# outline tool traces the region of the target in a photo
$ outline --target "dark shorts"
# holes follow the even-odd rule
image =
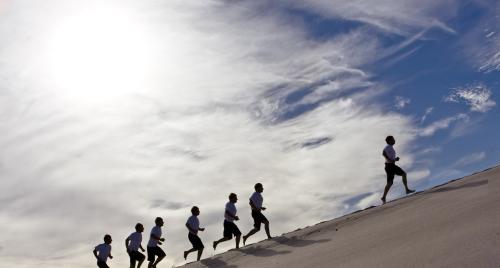
[[[101,268],[109,268],[109,267],[106,262],[102,261],[98,261],[97,264],[98,267]]]
[[[199,236],[195,235],[191,233],[189,233],[188,236],[188,238],[192,245],[194,249],[195,249],[199,250],[204,248],[204,246]]]
[[[392,185],[395,175],[401,176],[405,175],[405,171],[403,170],[398,166],[396,164],[386,163],[385,165],[385,169],[387,176],[387,183]]]
[[[266,217],[259,211],[255,210],[252,210],[252,217],[254,220],[254,228],[259,229],[260,229],[262,223],[268,223],[268,221]]]
[[[131,251],[129,252],[128,252],[130,259],[130,263],[133,264],[137,261],[141,262],[145,260],[145,255],[143,254],[138,251]]]
[[[235,223],[224,220],[224,226],[223,237],[231,239],[233,235],[237,237],[240,236],[241,236],[241,232]]]
[[[155,256],[161,257],[165,257],[166,255],[165,253],[160,247],[156,246],[154,247],[147,247],[147,248],[148,261],[155,261]]]

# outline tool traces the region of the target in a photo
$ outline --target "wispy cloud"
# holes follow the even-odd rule
[[[457,12],[459,1],[447,0],[432,1],[428,0],[419,1],[405,0],[401,1],[391,0],[378,1],[374,6],[372,1],[366,0],[348,2],[339,0],[332,1],[322,0],[314,0],[312,1],[292,1],[297,8],[306,9],[329,18],[337,18],[362,22],[377,28],[383,31],[403,35],[410,35],[423,29],[434,28],[440,29],[446,32],[455,33],[455,31],[444,22]]]
[[[425,111],[422,117],[421,118],[420,122],[421,124],[424,123],[427,118],[432,112],[435,109],[432,107],[428,107]]]
[[[442,151],[442,148],[440,147],[429,147],[424,149],[423,149],[417,152],[416,151],[416,155],[425,155],[429,154],[438,153]]]
[[[469,116],[465,114],[459,114],[454,116],[453,116],[436,121],[425,127],[419,130],[418,131],[419,136],[426,137],[434,135],[437,131],[449,128],[452,123],[459,121],[467,121],[469,120]]]
[[[458,159],[453,165],[453,166],[458,168],[461,167],[469,165],[482,161],[486,157],[486,153],[483,151],[481,152],[473,153],[471,154]]]
[[[490,89],[483,84],[479,83],[477,84],[463,87],[455,88],[451,94],[445,97],[445,102],[463,102],[469,106],[471,111],[484,113],[493,108],[497,104],[492,98],[492,93]]]
[[[500,37],[498,33],[500,33],[500,11],[500,3],[497,1],[478,1],[486,14],[481,19],[477,24],[477,25],[463,35],[461,42],[466,60],[470,62],[479,72],[488,73],[500,71]]]
[[[396,96],[394,102],[394,106],[398,109],[402,109],[411,102],[411,100],[407,98],[405,98],[401,96]]]

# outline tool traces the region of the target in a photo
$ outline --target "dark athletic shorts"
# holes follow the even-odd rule
[[[387,176],[387,183],[392,185],[394,178],[395,175],[402,176],[405,174],[405,171],[395,164],[391,163],[386,163],[385,165],[385,169]]]
[[[261,223],[265,223],[269,221],[267,219],[260,211],[254,210],[252,210],[252,217],[254,220],[254,228],[259,229],[260,229],[261,225]]]
[[[188,236],[188,238],[192,245],[194,249],[195,249],[199,250],[204,248],[204,246],[199,236],[195,235],[191,233],[189,233]]]
[[[138,251],[131,251],[129,252],[128,253],[130,258],[130,262],[131,264],[135,264],[136,261],[143,262],[146,256]]]
[[[109,268],[109,267],[106,262],[102,261],[98,261],[97,264],[98,267],[101,268]]]
[[[165,253],[160,247],[156,246],[154,247],[147,247],[148,262],[149,261],[155,261],[155,256],[161,257],[165,257],[166,255]]]
[[[241,236],[241,232],[235,223],[224,220],[224,226],[223,237],[231,239],[233,235],[236,237]]]

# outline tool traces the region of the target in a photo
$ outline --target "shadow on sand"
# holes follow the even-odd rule
[[[285,237],[277,237],[272,240],[280,244],[286,245],[292,247],[304,247],[309,246],[313,244],[320,243],[324,243],[329,241],[332,239],[307,240],[309,239],[300,239],[294,236],[294,237],[289,238]]]
[[[332,239],[324,239],[316,240],[300,239],[295,236],[291,238],[283,237],[276,237],[271,240],[279,244],[288,246],[293,247],[304,247],[309,246],[313,244],[327,242]],[[253,247],[240,249],[240,251],[246,254],[261,257],[268,257],[278,255],[282,255],[292,253],[288,250],[284,250],[278,251],[265,247],[259,246],[255,246]]]
[[[482,181],[477,181],[465,183],[461,185],[455,186],[447,186],[435,189],[428,192],[429,193],[438,193],[443,192],[456,190],[464,188],[476,187],[488,184],[488,180],[480,180]]]
[[[216,257],[218,258],[214,258],[204,259],[200,261],[200,262],[207,267],[212,268],[222,267],[231,268],[237,268],[237,266],[235,265],[230,265],[220,259],[220,257]]]
[[[264,247],[259,246],[255,246],[253,247],[240,249],[241,252],[245,254],[254,256],[263,257],[269,257],[277,255],[282,255],[291,253],[292,252],[288,250],[278,251]]]

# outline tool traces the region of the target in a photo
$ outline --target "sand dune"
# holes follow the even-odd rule
[[[188,264],[182,267],[229,267],[233,268],[258,267],[281,267],[285,268],[320,267],[481,267],[500,267],[500,166],[448,183],[380,206],[368,209],[286,234],[280,237],[247,246],[239,250],[234,250],[197,262]]]

